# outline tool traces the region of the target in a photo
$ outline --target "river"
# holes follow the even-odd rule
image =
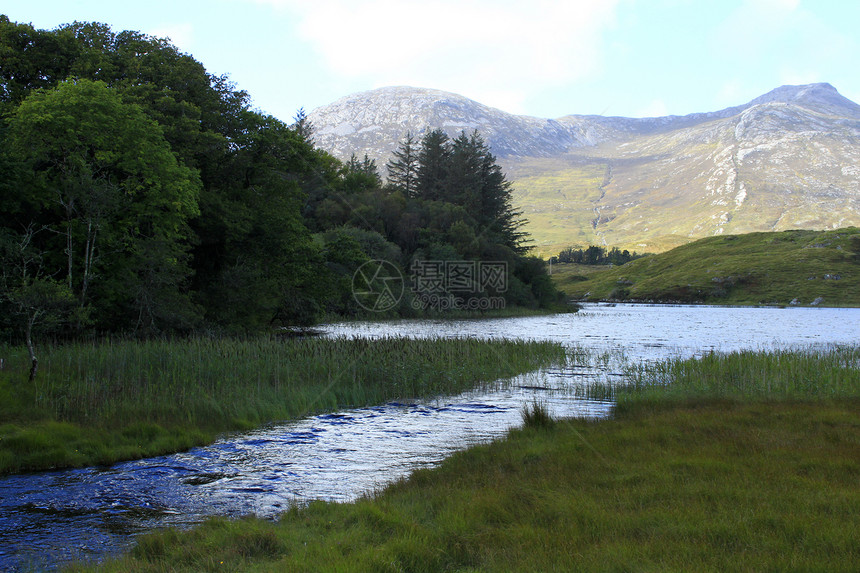
[[[97,560],[129,549],[137,534],[166,526],[189,527],[213,515],[237,516],[251,514],[273,519],[290,505],[316,499],[350,501],[423,467],[435,465],[456,450],[502,436],[519,423],[522,406],[538,398],[557,416],[605,417],[612,411],[610,403],[579,398],[575,388],[596,379],[618,377],[620,356],[630,361],[657,360],[673,356],[696,356],[704,352],[852,344],[860,342],[860,309],[796,308],[745,308],[629,305],[587,305],[580,313],[504,319],[367,322],[324,325],[324,336],[496,337],[548,339],[613,355],[603,366],[581,363],[520,376],[491,390],[413,402],[400,402],[321,415],[285,424],[274,424],[251,432],[225,436],[212,445],[177,454],[100,467],[17,475],[0,479],[0,571],[48,570],[75,560]]]

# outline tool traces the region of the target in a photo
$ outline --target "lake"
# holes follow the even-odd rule
[[[501,319],[364,322],[324,325],[324,336],[495,337],[547,339],[611,355],[609,362],[581,362],[501,381],[495,389],[421,401],[404,401],[368,408],[346,410],[223,437],[214,444],[173,455],[99,467],[18,475],[0,479],[0,570],[50,569],[73,560],[98,559],[128,549],[137,534],[166,526],[189,527],[212,515],[237,516],[251,514],[273,519],[290,505],[317,499],[348,501],[407,475],[418,468],[433,466],[456,450],[503,436],[512,427],[520,424],[520,408],[536,399],[546,403],[555,416],[605,417],[611,413],[612,403],[583,399],[577,388],[597,379],[621,379],[621,358],[635,362],[701,355],[705,352],[853,344],[860,340],[860,309],[719,307],[620,305],[586,305],[580,313]]]

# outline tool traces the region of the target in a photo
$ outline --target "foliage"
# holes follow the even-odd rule
[[[6,151],[26,167],[30,176],[19,182],[28,192],[25,209],[12,221],[22,228],[35,222],[53,232],[40,234],[51,239],[40,243],[52,276],[59,276],[83,308],[93,299],[99,300],[100,324],[107,327],[130,326],[152,330],[174,318],[192,315],[191,302],[181,291],[189,274],[187,258],[189,236],[188,219],[198,214],[197,201],[200,183],[196,173],[178,163],[156,122],[146,117],[137,105],[124,103],[118,94],[99,81],[80,80],[63,82],[51,90],[34,92],[19,105],[9,124]]]
[[[39,253],[43,276],[64,284],[75,300],[75,309],[59,324],[61,337],[80,337],[96,332],[131,332],[140,335],[194,331],[251,332],[275,326],[311,324],[324,314],[357,312],[351,297],[351,275],[363,261],[376,258],[390,261],[406,274],[414,260],[439,256],[447,260],[502,261],[509,265],[514,289],[506,302],[534,308],[558,299],[543,270],[522,259],[525,251],[520,215],[511,208],[511,187],[478,133],[450,139],[441,132],[428,132],[418,143],[410,134],[388,166],[389,184],[385,186],[374,161],[366,157],[342,162],[313,147],[313,127],[300,109],[292,125],[250,109],[250,96],[165,40],[132,31],[115,32],[103,23],[74,22],[47,32],[0,16],[0,106],[0,228],[5,236],[23,236],[27,229],[40,229],[32,246]],[[0,327],[15,338],[25,336],[18,323],[3,318]],[[400,312],[415,312],[405,303]]]
[[[406,197],[414,197],[417,193],[417,172],[419,167],[417,142],[411,132],[407,132],[406,136],[397,149],[393,152],[393,156],[386,165],[388,174],[387,179],[388,184],[392,189],[401,193]]]
[[[613,247],[608,250],[604,247],[591,245],[585,249],[569,247],[559,252],[557,256],[551,258],[552,263],[571,263],[585,265],[621,265],[647,255],[629,251],[626,249],[622,250],[617,247]]]

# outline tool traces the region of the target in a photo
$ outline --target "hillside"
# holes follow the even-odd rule
[[[619,267],[584,267],[576,265],[553,265],[553,277],[558,287],[571,297],[578,300],[620,300],[724,304],[750,304],[860,306],[860,228],[853,227],[830,231],[788,231],[773,233],[755,233],[705,238],[656,255],[638,259]]]
[[[706,236],[799,228],[826,229],[860,224],[860,107],[828,84],[783,86],[742,105],[714,112],[655,118],[630,118],[570,115],[554,120],[512,115],[448,92],[404,87],[384,88],[349,96],[310,113],[317,144],[342,158],[367,154],[382,167],[407,130],[419,135],[427,128],[442,128],[452,135],[476,129],[482,133],[514,185],[515,206],[524,212],[537,252],[547,256],[569,245],[601,244],[657,252]]]

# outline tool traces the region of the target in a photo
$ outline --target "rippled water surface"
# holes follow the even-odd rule
[[[68,560],[98,558],[127,549],[136,534],[167,525],[190,526],[212,515],[275,517],[291,504],[316,499],[348,501],[425,466],[434,465],[455,450],[496,438],[520,422],[520,407],[536,398],[546,402],[556,416],[607,416],[612,404],[576,398],[575,387],[596,377],[618,375],[583,363],[522,376],[493,389],[414,403],[398,403],[338,412],[222,438],[212,445],[179,454],[102,467],[12,476],[0,479],[0,570],[26,570],[51,568]],[[629,360],[652,360],[674,355],[691,356],[705,352],[857,342],[860,338],[860,309],[788,309],[593,305],[576,314],[506,319],[447,321],[406,321],[326,325],[326,336],[464,336],[550,339],[599,351],[622,350]]]

